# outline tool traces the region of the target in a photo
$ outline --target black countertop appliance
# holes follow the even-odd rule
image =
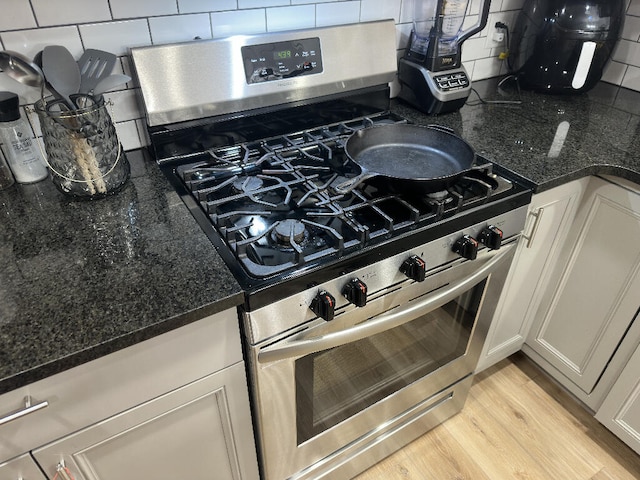
[[[624,18],[624,0],[527,0],[517,18],[510,45],[511,56],[509,64],[523,87],[539,91],[553,93],[574,93],[588,91],[598,82],[620,36]]]

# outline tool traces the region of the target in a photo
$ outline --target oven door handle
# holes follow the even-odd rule
[[[503,261],[507,259],[517,242],[501,247],[498,253],[470,275],[449,285],[447,288],[437,291],[418,301],[412,301],[388,314],[383,314],[349,328],[315,337],[306,337],[307,333],[299,334],[284,341],[261,349],[258,354],[258,362],[265,364],[283,360],[301,357],[343,345],[395,328],[415,319],[422,312],[434,310],[456,298],[487,277],[497,269]]]

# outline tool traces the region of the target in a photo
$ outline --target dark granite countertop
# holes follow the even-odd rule
[[[241,303],[242,291],[211,244],[154,162],[138,151],[127,153],[132,169],[132,178],[122,191],[111,197],[94,201],[74,201],[58,192],[49,179],[30,185],[14,185],[0,194],[0,394],[46,377]]]
[[[393,111],[419,124],[440,124],[452,128],[470,144],[478,153],[532,181],[536,193],[588,175],[605,174],[622,177],[640,185],[640,93],[601,82],[591,91],[577,95],[546,95],[523,90],[519,94],[515,81],[508,80],[498,89],[498,78],[472,84],[483,99],[490,101],[522,101],[520,105],[511,104],[481,103],[473,92],[467,103],[459,112],[437,116],[424,116],[396,99],[391,103]]]
[[[241,289],[160,170],[142,151],[128,152],[133,176],[123,191],[112,197],[92,202],[73,201],[59,193],[48,179],[33,185],[16,185],[0,193],[0,394],[242,303]],[[484,100],[521,101],[521,105],[479,103],[475,94],[459,112],[434,117],[424,115],[394,99],[391,110],[419,124],[437,123],[452,128],[483,155],[530,180],[538,192],[587,175],[611,174],[640,184],[640,93],[602,83],[589,93],[576,96],[551,96],[516,90],[512,82],[499,89],[495,80],[473,83]]]

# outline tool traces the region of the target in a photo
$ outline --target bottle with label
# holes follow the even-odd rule
[[[30,128],[20,114],[18,94],[10,92],[0,92],[0,140],[3,145],[3,149],[14,177],[18,183],[33,183],[42,180],[48,176],[48,172],[40,151],[36,145]]]

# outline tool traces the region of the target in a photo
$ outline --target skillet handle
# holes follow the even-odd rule
[[[331,189],[338,194],[346,194],[348,193],[361,183],[370,178],[376,175],[371,173],[363,172],[358,175],[354,177],[341,181],[339,181],[346,177],[339,177],[335,180],[339,182],[331,185]]]
[[[429,128],[451,134],[456,135],[456,132],[452,128],[437,124],[430,124],[426,127]]]

